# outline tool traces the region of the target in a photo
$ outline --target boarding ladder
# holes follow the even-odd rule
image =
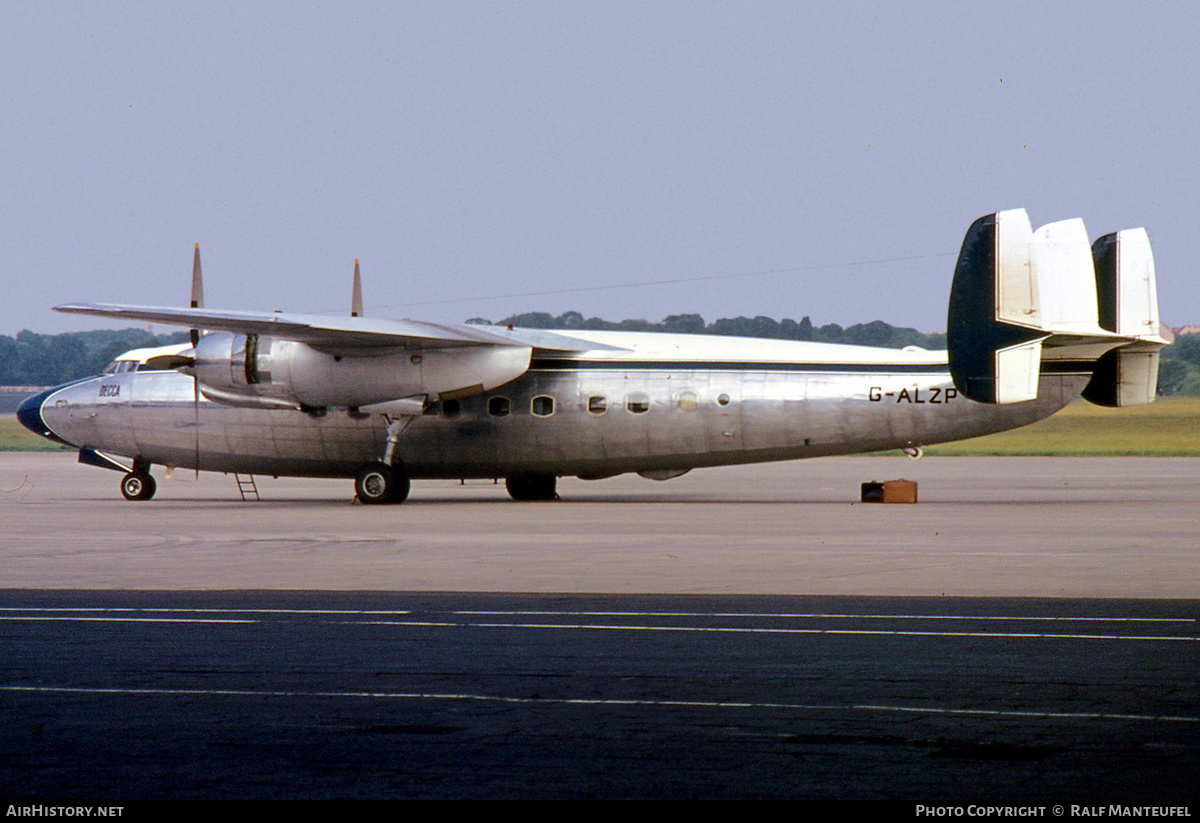
[[[253,475],[243,475],[235,473],[235,478],[242,500],[244,501],[252,499],[256,501],[261,501]]]

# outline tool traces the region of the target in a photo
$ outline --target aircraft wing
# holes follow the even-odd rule
[[[301,342],[328,354],[366,355],[393,348],[416,349],[458,348],[466,346],[507,346],[528,347],[554,351],[582,351],[617,348],[550,331],[461,324],[441,324],[418,321],[280,313],[226,311],[198,308],[171,308],[102,304],[67,304],[55,307],[55,311],[243,334],[256,334]]]

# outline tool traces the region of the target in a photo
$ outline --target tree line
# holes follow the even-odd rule
[[[180,343],[188,339],[188,331],[157,335],[143,329],[132,328],[121,330],[103,330],[45,335],[23,330],[14,337],[0,335],[0,386],[53,386],[99,373],[120,354],[131,349]]]
[[[896,348],[918,346],[929,349],[945,349],[945,334],[925,334],[911,328],[895,327],[880,320],[843,327],[837,324],[815,326],[809,318],[776,320],[765,316],[724,318],[708,323],[698,314],[671,315],[658,322],[636,319],[611,322],[597,317],[587,318],[573,310],[555,316],[541,311],[512,315],[494,324],[554,330],[604,330],[708,334],[850,344]],[[142,328],[41,335],[25,329],[13,337],[0,335],[0,386],[51,386],[99,373],[118,355],[130,349],[186,342],[187,331],[156,335]],[[1159,394],[1200,395],[1200,334],[1181,336],[1162,351],[1159,376]],[[472,324],[494,325],[491,321],[477,317],[466,321]]]
[[[838,343],[897,348],[916,346],[927,348],[945,348],[945,334],[924,334],[912,328],[894,327],[882,321],[854,325],[844,328],[837,324],[815,326],[807,315],[798,322],[789,318],[778,321],[767,316],[723,318],[707,324],[700,314],[671,315],[658,322],[636,319],[613,322],[596,317],[586,318],[579,312],[568,311],[556,317],[544,312],[533,312],[514,315],[499,321],[499,325],[512,324],[519,327],[569,331],[574,330],[603,330],[705,334]],[[491,325],[491,321],[481,318],[473,318],[467,323]]]

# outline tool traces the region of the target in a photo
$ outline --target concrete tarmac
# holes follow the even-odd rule
[[[702,470],[662,483],[628,475],[603,481],[560,480],[560,502],[516,503],[491,482],[415,481],[408,503],[377,508],[353,504],[351,481],[256,478],[262,502],[242,502],[232,476],[177,471],[150,502],[128,503],[118,493],[119,473],[76,464],[72,453],[0,453],[0,588],[203,590],[207,589],[790,594],[1029,597],[1196,598],[1200,593],[1200,458],[959,458],[851,457]],[[916,505],[858,503],[860,483],[899,477],[918,480],[920,500]]]
[[[744,798],[891,799],[916,804],[1200,804],[1200,616],[1198,542],[1200,459],[923,458],[857,457],[699,471],[661,484],[635,477],[560,482],[560,502],[515,503],[493,483],[416,482],[409,503],[382,508],[351,504],[351,481],[257,478],[262,502],[242,502],[232,477],[178,472],[151,502],[127,503],[118,492],[119,473],[77,465],[72,454],[0,454],[0,800],[19,803],[124,801],[194,798]],[[899,477],[920,482],[919,504],[858,504],[860,483]]]

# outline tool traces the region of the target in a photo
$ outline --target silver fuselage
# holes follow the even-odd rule
[[[667,473],[707,466],[780,460],[930,445],[1022,426],[1052,414],[1076,396],[1089,379],[1083,372],[1042,373],[1037,400],[1005,406],[976,403],[955,392],[944,351],[906,350],[709,336],[588,332],[577,335],[623,349],[571,354],[535,352],[527,373],[493,391],[431,405],[401,435],[395,454],[413,478],[469,478],[540,474],[599,477],[634,471]],[[72,445],[155,464],[215,471],[298,476],[350,476],[385,453],[387,420],[381,415],[331,407],[320,416],[300,410],[240,408],[199,397],[191,377],[173,370],[144,370],[97,376],[47,392],[39,408],[46,429]]]

